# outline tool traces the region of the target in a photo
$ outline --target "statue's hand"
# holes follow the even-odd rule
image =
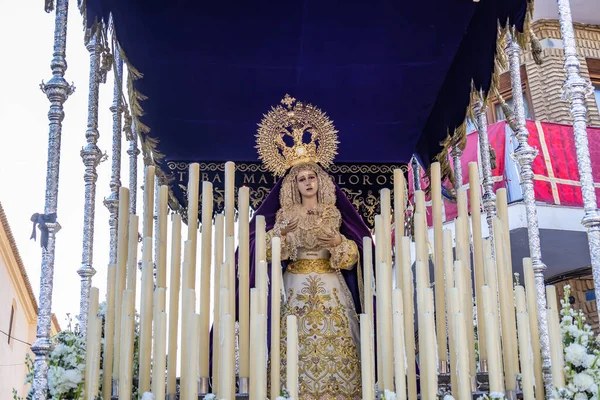
[[[281,224],[281,228],[280,233],[281,231],[281,236],[284,236],[291,232],[292,232],[297,229],[298,223],[298,218],[299,217],[295,216],[288,221],[283,221]]]
[[[325,248],[332,248],[337,246],[341,244],[342,243],[342,239],[340,234],[336,232],[331,232],[333,233],[325,233],[320,236],[317,237],[318,240],[320,245]]]

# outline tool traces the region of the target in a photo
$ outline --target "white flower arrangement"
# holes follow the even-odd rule
[[[385,390],[383,394],[380,393],[379,399],[382,400],[397,400],[397,396],[396,393],[389,390]]]
[[[506,399],[505,394],[501,392],[490,392],[489,394],[485,394],[477,398],[477,400],[484,400],[499,399],[501,400]]]
[[[80,400],[84,398],[84,388],[86,341],[80,334],[78,323],[73,327],[70,317],[67,329],[59,333],[51,339],[54,347],[49,356],[48,365],[48,400],[60,400],[67,399]],[[133,371],[137,371],[139,364],[139,316],[136,312],[134,335],[134,350]],[[33,382],[34,368],[32,357],[27,353],[25,362],[28,370],[25,383],[29,384]],[[99,306],[98,316],[103,318],[102,344],[104,342],[104,321],[106,313],[106,302],[101,302]],[[101,394],[102,388],[102,370],[100,370],[98,399],[102,400]],[[136,399],[140,397],[135,386],[132,398]],[[13,389],[13,400],[24,400],[16,395],[16,390]],[[26,396],[27,400],[31,399],[33,395],[33,387]],[[141,400],[151,400],[145,392]],[[103,366],[102,353],[101,355],[100,365]]]
[[[561,299],[561,311],[562,319],[560,325],[564,351],[565,367],[565,387],[554,389],[553,400],[578,400],[599,399],[600,371],[600,345],[597,338],[589,325],[585,323],[585,318],[582,311],[572,309],[569,300],[571,290],[568,284],[564,289],[564,299]]]

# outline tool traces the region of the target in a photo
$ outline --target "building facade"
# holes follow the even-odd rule
[[[537,64],[531,51],[527,49],[522,56],[521,74],[525,104],[526,118],[534,121],[572,125],[572,120],[568,104],[562,97],[562,89],[565,78],[563,45],[555,0],[540,0],[535,3],[534,21],[531,28],[541,43],[543,63]],[[562,265],[548,269],[546,283],[556,285],[559,299],[563,297],[565,284],[571,286],[570,302],[576,308],[584,311],[588,322],[598,332],[600,328],[594,292],[594,286],[587,248],[587,239],[584,228],[577,225],[583,215],[581,209],[552,204],[540,203],[540,225],[548,228],[541,230],[542,250],[542,257],[552,263],[554,249],[548,249],[550,243],[556,243],[559,251],[567,252],[568,256],[563,258]],[[600,123],[600,3],[592,0],[572,0],[573,19],[579,60],[581,65],[581,76],[592,82],[594,93],[587,98],[588,126],[598,128]],[[499,93],[509,105],[512,105],[510,75],[506,72],[499,77]],[[504,120],[505,118],[498,98],[493,98],[488,109],[488,119],[490,124]],[[519,246],[524,232],[515,229],[511,234],[512,247]],[[592,149],[591,156],[593,160],[600,157]],[[543,216],[548,216],[554,221],[542,221]],[[600,177],[600,171],[594,171],[595,176]],[[537,157],[544,157],[543,150],[539,149],[541,154]],[[595,139],[589,136],[590,141]]]
[[[13,387],[17,392],[18,396],[25,397],[29,389],[25,382],[27,368],[25,364],[26,354],[30,354],[33,359],[34,356],[29,347],[36,339],[37,312],[38,308],[36,299],[24,265],[18,250],[5,213],[0,202],[0,399],[11,399]],[[51,334],[54,335],[61,330],[55,315],[52,316]]]

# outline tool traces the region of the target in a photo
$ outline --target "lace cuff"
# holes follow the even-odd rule
[[[358,261],[358,248],[355,242],[349,240],[342,235],[341,234],[342,241],[339,245],[330,249],[331,256],[330,261],[333,268],[351,270]]]

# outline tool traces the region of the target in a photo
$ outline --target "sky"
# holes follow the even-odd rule
[[[0,67],[0,75],[3,79],[0,101],[0,134],[3,138],[0,150],[0,201],[5,211],[35,294],[39,298],[41,259],[42,252],[39,241],[29,240],[32,231],[31,214],[44,212],[46,165],[48,154],[48,119],[49,101],[40,89],[40,83],[51,78],[50,62],[52,58],[54,26],[54,12],[49,14],[44,11],[44,1],[3,1],[0,16],[0,52],[4,57]],[[62,227],[57,237],[52,311],[56,314],[61,327],[66,328],[66,314],[74,316],[79,313],[80,278],[76,270],[81,267],[84,205],[84,166],[79,153],[86,142],[89,69],[89,55],[83,40],[83,20],[77,8],[77,1],[71,0],[69,10],[66,57],[68,66],[65,76],[68,82],[73,82],[77,89],[64,104],[65,116],[63,123],[59,182],[58,221]],[[100,291],[100,300],[105,298],[106,276],[109,254],[109,213],[102,200],[110,194],[111,159],[98,165],[93,265],[97,272],[92,282]],[[100,86],[99,113],[99,148],[110,155],[112,139],[112,116],[109,109],[112,104],[113,76],[111,71],[105,84]],[[127,142],[123,139],[122,170],[121,183],[129,186]],[[141,210],[141,190],[138,194],[138,210]],[[142,184],[142,170],[137,183]]]

